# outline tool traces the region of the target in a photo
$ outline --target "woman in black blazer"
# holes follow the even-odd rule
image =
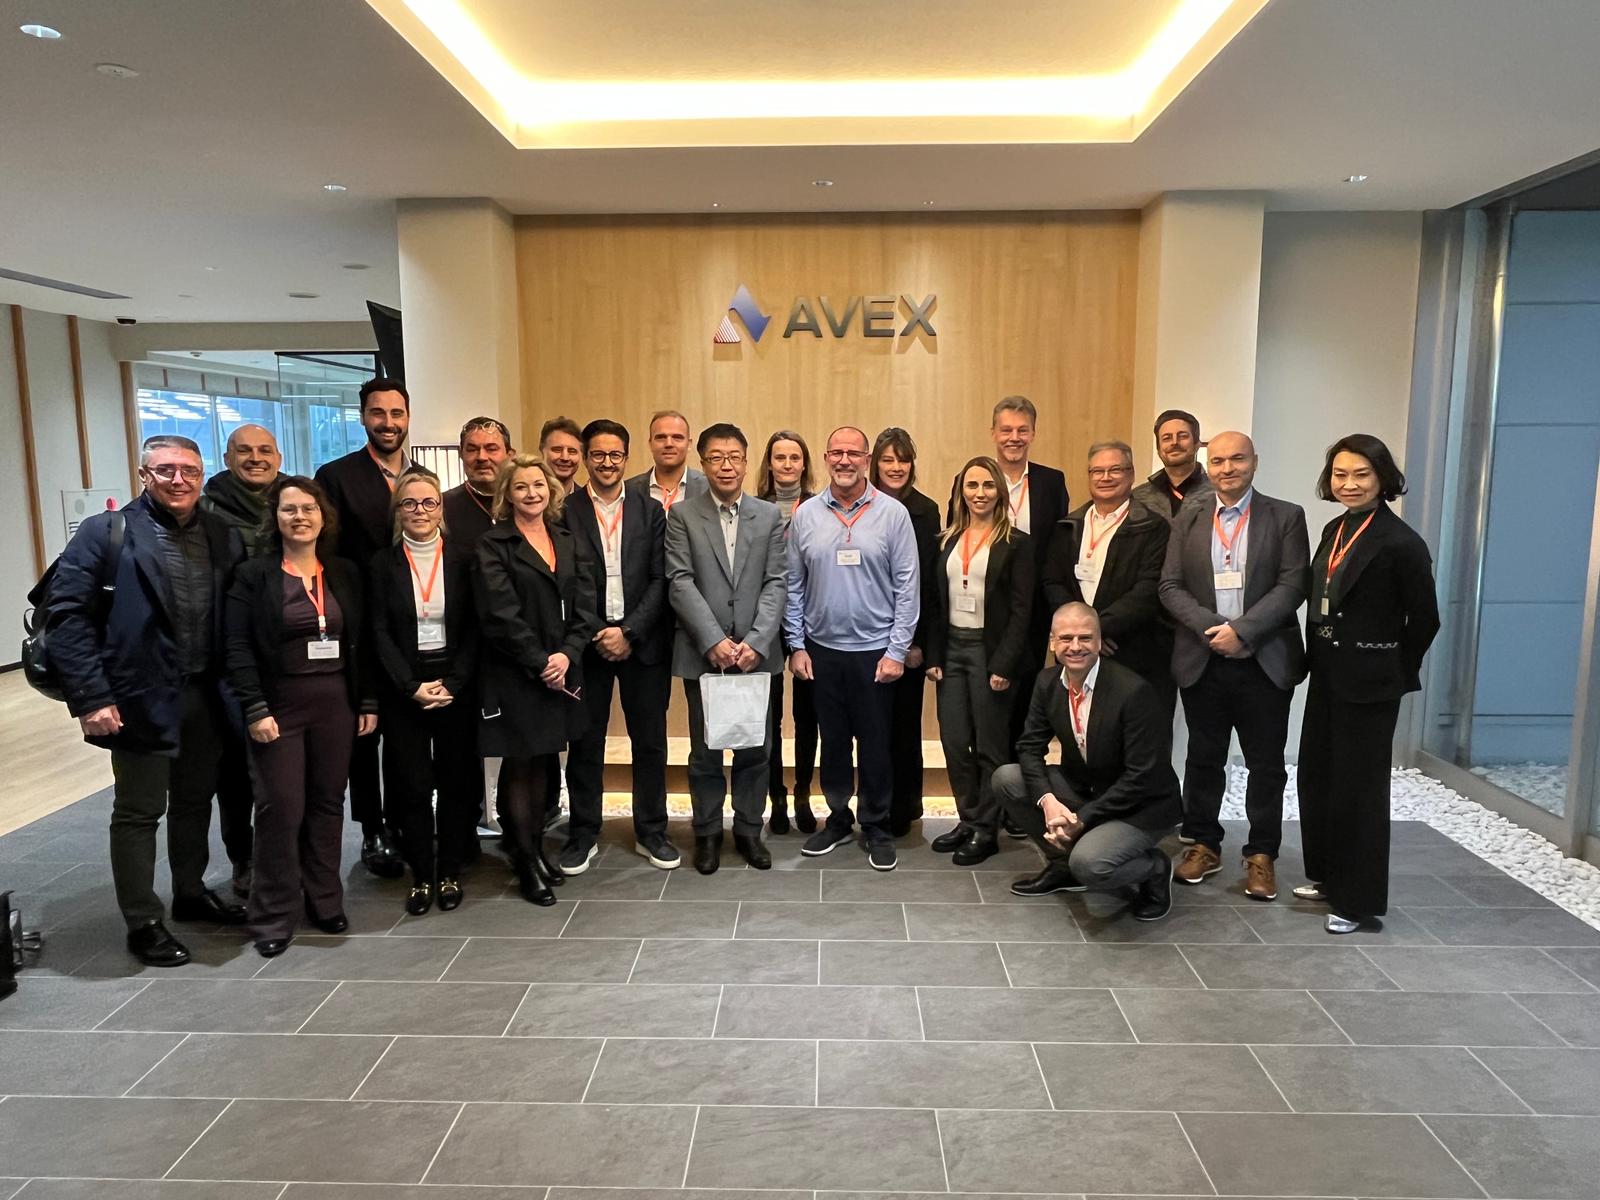
[[[1006,485],[998,464],[990,457],[969,459],[953,485],[950,508],[955,518],[943,535],[931,575],[933,587],[924,589],[930,609],[923,610],[929,627],[927,673],[937,684],[937,709],[947,768],[960,819],[955,828],[931,841],[936,853],[954,852],[953,863],[962,866],[976,865],[996,853],[1000,810],[990,784],[995,770],[1010,759],[1009,728],[1012,686],[1033,668],[1028,637],[1035,581],[1035,560],[1027,535],[1010,526]]]
[[[890,736],[892,786],[890,820],[891,832],[896,838],[908,834],[911,823],[922,816],[923,765],[922,750],[922,722],[926,651],[930,634],[931,573],[938,547],[940,519],[937,504],[914,487],[916,446],[905,429],[893,426],[880,432],[872,449],[870,481],[882,492],[900,501],[909,512],[917,544],[922,588],[921,612],[901,677],[890,686],[894,689]]]
[[[354,732],[364,736],[377,728],[376,706],[364,666],[362,582],[356,566],[331,554],[337,535],[336,515],[320,485],[302,476],[281,476],[268,490],[261,554],[238,567],[225,606],[225,662],[229,685],[243,708],[256,780],[254,869],[248,904],[250,930],[258,952],[266,958],[282,953],[292,937],[302,909],[314,927],[331,934],[347,930],[339,866],[346,787]]]
[[[416,467],[400,476],[391,500],[392,545],[373,556],[369,575],[372,642],[376,658],[381,722],[385,732],[382,768],[385,798],[398,818],[403,852],[413,878],[404,909],[413,916],[426,913],[436,901],[442,911],[453,911],[463,900],[460,869],[479,855],[475,822],[482,793],[482,769],[476,752],[475,686],[478,638],[472,583],[473,551],[444,536],[442,495],[436,475]],[[437,822],[438,854],[433,850]],[[432,801],[437,790],[437,815]]]
[[[1391,745],[1402,695],[1420,689],[1420,663],[1440,626],[1430,556],[1424,541],[1384,503],[1406,493],[1405,479],[1385,445],[1374,436],[1346,436],[1330,448],[1318,484],[1319,497],[1342,504],[1347,511],[1326,526],[1312,564],[1306,636],[1310,682],[1303,719],[1297,776],[1308,884],[1293,890],[1298,898],[1328,902],[1327,931],[1336,935],[1380,927],[1387,905]]]
[[[523,452],[503,462],[496,480],[493,509],[496,523],[478,540],[476,594],[484,651],[481,656],[479,750],[485,757],[502,757],[497,807],[511,844],[513,865],[523,898],[546,907],[556,902],[551,888],[564,882],[560,870],[546,857],[542,844],[548,781],[561,751],[586,725],[580,689],[582,652],[600,625],[586,544],[559,523],[566,494],[561,483],[541,457]]]

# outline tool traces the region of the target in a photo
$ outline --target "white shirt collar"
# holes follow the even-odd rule
[[[1218,493],[1216,500],[1216,511],[1220,513],[1232,509],[1241,513],[1250,506],[1253,499],[1253,485],[1246,490],[1237,502],[1231,505],[1225,503]]]
[[[1083,691],[1087,693],[1092,693],[1096,686],[1100,660],[1097,658],[1086,676]],[[1060,679],[1062,686],[1070,692],[1067,670],[1064,666],[1061,672]]]
[[[1109,514],[1102,516],[1091,501],[1089,512],[1090,518],[1098,522],[1108,522],[1118,519],[1129,510],[1131,503],[1131,496]]]

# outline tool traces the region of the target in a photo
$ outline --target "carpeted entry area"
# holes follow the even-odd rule
[[[626,822],[608,821],[604,854],[549,910],[522,903],[493,853],[469,874],[462,909],[405,918],[402,883],[369,878],[347,840],[349,937],[302,936],[281,959],[263,960],[237,935],[176,926],[196,962],[171,972],[142,968],[125,953],[106,866],[105,800],[93,797],[0,840],[0,880],[48,944],[0,1015],[0,1197],[373,1198],[619,1200],[590,1189],[627,1188],[626,1200],[704,1189],[784,1200],[831,1192],[1504,1198],[1559,1200],[1600,1195],[1600,933],[1419,822],[1395,825],[1393,908],[1382,933],[1329,937],[1319,909],[1289,900],[1300,870],[1291,824],[1275,904],[1247,901],[1238,860],[1226,847],[1224,873],[1179,892],[1168,920],[1138,924],[1098,897],[1012,898],[1009,879],[1036,870],[1035,851],[1017,841],[976,870],[957,870],[925,844],[948,823],[929,821],[900,844],[900,869],[879,875],[849,846],[817,861],[800,858],[800,836],[769,837],[776,869],[751,872],[727,845],[720,873],[658,872],[632,853]],[[680,849],[692,845],[686,822],[673,822]]]

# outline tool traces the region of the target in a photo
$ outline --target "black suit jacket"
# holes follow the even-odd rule
[[[918,624],[913,636],[912,644],[923,648],[925,659],[930,642],[935,635],[931,607],[937,602],[934,594],[934,568],[939,552],[940,515],[937,503],[913,487],[901,500],[911,519],[918,552],[921,586],[921,606]]]
[[[620,550],[624,612],[620,620],[612,621],[605,616],[606,584],[603,539],[593,501],[586,488],[577,490],[567,497],[563,517],[564,525],[586,544],[590,556],[588,564],[601,629],[615,624],[626,627],[634,654],[642,664],[653,665],[667,661],[671,653],[674,625],[668,605],[664,550],[665,515],[661,505],[641,491],[624,487]]]
[[[327,463],[317,470],[314,479],[327,493],[339,521],[337,548],[339,556],[364,569],[376,552],[390,543],[392,536],[389,508],[392,493],[387,479],[365,445],[351,453]]]
[[[423,673],[417,644],[417,614],[411,568],[401,543],[396,543],[374,555],[369,568],[368,606],[373,650],[386,683],[409,700],[423,682],[435,677],[435,672]],[[450,668],[441,681],[458,703],[470,694],[476,676],[479,638],[472,576],[475,560],[474,549],[463,541],[446,535],[437,586],[442,586],[445,605],[445,638]]]
[[[1056,796],[1089,827],[1116,819],[1153,832],[1169,829],[1181,816],[1180,788],[1171,764],[1171,719],[1153,689],[1137,673],[1110,660],[1100,660],[1086,732],[1088,761],[1079,753],[1073,731],[1069,697],[1058,667],[1045,668],[1036,681],[1025,728],[1015,748],[1030,800],[1035,801],[1054,790],[1046,771],[1045,755],[1053,737],[1063,745],[1059,769],[1068,784],[1069,794]]]
[[[1055,468],[1032,462],[1029,466],[1029,493],[1031,537],[1036,568],[1035,575],[1039,599],[1043,601],[1042,568],[1050,548],[1051,532],[1055,526],[1069,512],[1069,497],[1063,472]]]
[[[1029,535],[1012,530],[1010,542],[992,542],[984,575],[984,607],[983,638],[988,671],[1014,682],[1027,676],[1037,664],[1029,649],[1029,635],[1034,585],[1034,556]],[[955,537],[939,553],[931,573],[933,586],[924,590],[934,608],[929,619],[930,634],[926,652],[928,666],[944,668],[949,634],[949,578],[959,570],[960,537]]]
[[[1169,521],[1132,498],[1128,513],[1107,546],[1093,606],[1100,617],[1102,635],[1118,644],[1114,659],[1148,679],[1170,675],[1173,635],[1158,593],[1170,528]],[[1075,570],[1091,505],[1085,503],[1056,525],[1044,570],[1043,587],[1049,612],[1084,597]]]
[[[1420,688],[1420,665],[1440,626],[1430,553],[1421,537],[1380,501],[1372,522],[1350,550],[1336,582],[1335,605],[1326,618],[1318,618],[1325,574],[1314,575],[1306,633],[1312,679],[1326,683],[1339,698],[1352,702],[1391,701]],[[1323,564],[1342,521],[1349,521],[1347,533],[1355,533],[1363,517],[1338,517],[1325,526],[1315,561]]]

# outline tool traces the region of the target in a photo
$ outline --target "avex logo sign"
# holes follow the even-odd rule
[[[854,328],[862,337],[879,338],[907,337],[920,331],[930,337],[938,336],[930,318],[938,296],[928,294],[920,302],[907,295],[851,296],[840,306],[826,297],[796,296],[781,335],[787,339],[803,333],[822,339],[825,328],[835,339],[847,337]],[[739,344],[745,340],[732,318],[736,314],[752,342],[759,342],[774,320],[771,314],[763,312],[747,287],[740,283],[712,338],[715,344]]]

